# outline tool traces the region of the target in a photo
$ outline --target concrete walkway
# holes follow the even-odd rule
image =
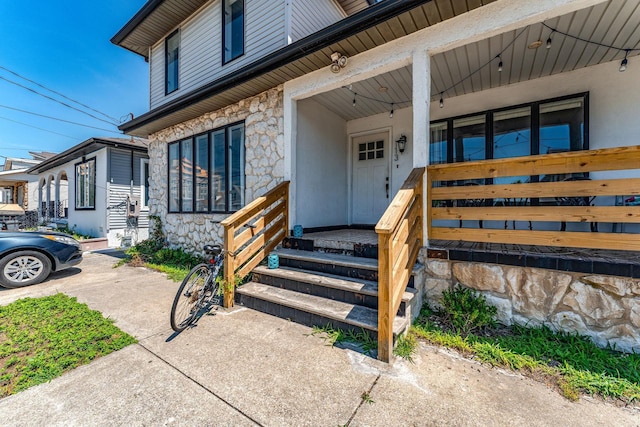
[[[105,254],[86,254],[80,268],[55,274],[46,283],[22,289],[0,291],[0,306],[20,298],[64,292],[115,320],[119,327],[138,338],[139,343],[80,367],[50,382],[0,400],[0,426],[162,425],[261,426],[485,426],[640,426],[640,412],[607,404],[587,398],[573,404],[545,385],[517,375],[460,358],[454,353],[426,345],[421,346],[414,364],[399,360],[391,367],[353,351],[329,347],[307,327],[242,308],[203,317],[197,326],[175,336],[169,326],[169,310],[177,285],[158,273],[141,268],[111,268],[117,259]],[[369,394],[371,402],[362,401],[363,392]]]

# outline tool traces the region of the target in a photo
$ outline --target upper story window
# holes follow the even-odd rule
[[[244,123],[238,123],[169,144],[169,212],[235,212],[244,206],[245,180],[245,152]]]
[[[223,65],[243,55],[244,53],[244,44],[245,38],[244,21],[245,7],[244,0],[223,0],[223,63]]]
[[[179,54],[180,34],[178,30],[177,30],[165,39],[165,94],[168,94],[178,89],[179,85],[178,77],[179,71]]]
[[[95,209],[96,169],[96,160],[93,158],[75,165],[75,173],[76,177],[75,184],[76,195],[75,206],[76,209]]]

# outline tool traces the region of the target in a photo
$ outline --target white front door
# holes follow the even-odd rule
[[[386,209],[389,203],[389,190],[388,143],[388,132],[355,137],[352,141],[353,176],[352,181],[352,224],[376,224]]]

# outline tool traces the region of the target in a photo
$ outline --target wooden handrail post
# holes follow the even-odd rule
[[[232,223],[231,225],[225,225],[224,230],[224,249],[225,253],[224,260],[224,308],[230,308],[234,306],[235,282],[235,267],[234,262],[235,254],[233,253],[234,247],[234,239],[235,229]]]
[[[379,234],[379,247],[378,312],[378,359],[388,363],[392,360],[393,354],[393,316],[391,312],[391,287],[392,285],[391,280],[392,264],[390,250],[390,234]]]

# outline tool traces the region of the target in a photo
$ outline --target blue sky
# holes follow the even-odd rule
[[[4,157],[30,157],[27,151],[45,151],[60,152],[94,136],[117,136],[117,127],[68,108],[6,81],[10,80],[71,105],[109,122],[108,118],[64,99],[13,74],[9,70],[121,121],[129,113],[139,116],[148,110],[148,67],[143,58],[111,43],[110,39],[144,4],[146,0],[63,0],[59,1],[43,0],[28,1],[16,0],[0,0],[0,114],[0,164],[4,163]],[[15,108],[99,128],[92,129],[20,112]]]

